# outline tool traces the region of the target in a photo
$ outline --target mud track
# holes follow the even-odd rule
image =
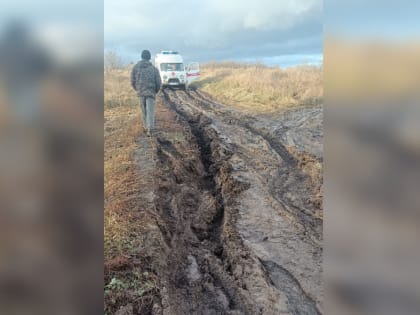
[[[279,123],[285,113],[280,113],[278,117],[260,117],[229,108],[212,100],[201,92],[165,90],[158,101],[173,115],[171,120],[177,132],[160,129],[153,141],[157,154],[157,169],[154,205],[160,217],[159,226],[164,242],[159,271],[162,280],[161,305],[155,307],[154,314],[322,314],[322,204],[318,201],[323,192],[319,169],[323,158],[307,150],[290,145],[266,126],[280,125],[278,130],[283,130]],[[317,111],[302,109],[301,122],[309,110],[313,116],[319,115]]]

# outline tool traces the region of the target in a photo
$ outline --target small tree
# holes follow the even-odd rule
[[[108,51],[105,53],[104,62],[105,71],[111,71],[117,69],[122,69],[123,67],[123,62],[120,56],[114,51]]]

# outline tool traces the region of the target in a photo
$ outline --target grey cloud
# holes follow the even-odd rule
[[[155,52],[164,49],[180,50],[187,59],[201,61],[231,59],[262,58],[268,58],[282,55],[303,54],[322,54],[322,2],[318,0],[262,0],[250,2],[217,0],[205,1],[183,0],[174,1],[162,0],[158,1],[112,0],[105,0],[105,49],[117,50],[128,62],[137,60],[141,50],[147,48]]]

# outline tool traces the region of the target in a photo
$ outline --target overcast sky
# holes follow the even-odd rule
[[[322,0],[256,0],[252,1],[236,0],[155,0],[105,0],[104,5],[105,50],[117,51],[127,62],[139,60],[142,49],[149,49],[154,54],[161,50],[177,50],[183,55],[185,60],[203,62],[214,60],[260,61],[265,63],[285,66],[303,63],[320,63],[322,59],[322,40],[323,36]]]

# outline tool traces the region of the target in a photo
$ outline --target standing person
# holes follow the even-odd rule
[[[136,91],[140,99],[140,104],[142,115],[144,128],[149,136],[151,136],[154,126],[154,118],[155,96],[161,88],[161,81],[159,71],[154,67],[150,61],[151,57],[150,51],[144,49],[141,55],[142,60],[135,65],[131,73],[131,85]]]

